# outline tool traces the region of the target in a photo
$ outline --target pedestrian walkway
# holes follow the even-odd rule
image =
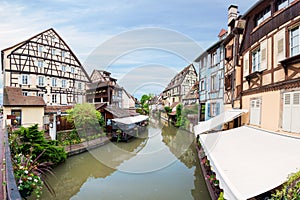
[[[2,128],[0,128],[0,167],[1,171],[0,176],[0,181],[1,185],[0,190],[0,199],[4,199],[4,197],[5,185],[3,185],[4,177],[3,173],[5,172],[3,170],[2,172],[3,166],[3,159],[5,158],[4,149],[5,148],[4,141],[4,132]]]

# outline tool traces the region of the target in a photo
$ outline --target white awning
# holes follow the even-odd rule
[[[196,135],[212,130],[217,127],[233,120],[236,118],[237,118],[243,114],[248,112],[248,110],[238,109],[231,109],[233,110],[228,110],[206,121],[199,122],[194,128],[194,131],[195,135]]]
[[[236,199],[240,200],[247,199],[254,197],[277,187],[286,182],[289,175],[300,170],[300,138],[296,138],[282,135],[247,126],[216,133],[206,134],[200,134],[200,141],[209,160],[213,170],[216,174],[216,176],[220,183],[220,187],[224,190],[224,198],[233,200]]]
[[[127,124],[125,125],[137,123],[148,119],[150,117],[143,115],[137,115],[139,116],[134,116],[130,117],[120,118],[112,119],[112,121],[114,121],[118,123]]]

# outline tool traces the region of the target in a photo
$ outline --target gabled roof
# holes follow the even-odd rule
[[[111,81],[116,81],[118,80],[110,76],[111,74],[110,72],[103,70],[93,70],[93,71],[90,77],[92,81],[93,82],[97,82],[102,81],[104,82],[109,80],[106,79],[109,79]]]
[[[105,108],[106,111],[110,113],[115,117],[113,118],[119,118],[128,117],[130,116],[130,112],[126,110],[124,110],[118,107],[109,106]]]
[[[36,96],[23,96],[22,93],[22,89],[17,87],[4,87],[3,105],[6,106],[32,106],[41,107],[46,106],[46,105],[42,97]]]
[[[166,91],[179,85],[181,85],[184,80],[186,76],[189,71],[190,67],[191,69],[192,67],[195,72],[197,77],[197,72],[193,64],[190,64],[181,71],[171,80],[169,84],[165,89],[164,91]]]
[[[79,65],[79,66],[86,77],[89,83],[91,81],[87,73],[83,67],[81,63],[69,46],[67,44],[53,28],[50,28],[28,39],[17,44],[2,50],[2,57],[4,53],[4,52],[10,50],[12,50],[11,54],[12,53],[14,52],[25,45],[31,41],[35,38],[48,32],[52,34],[53,35],[57,36],[59,39],[65,46],[70,52],[71,54]],[[3,69],[3,64],[2,66],[2,71]]]

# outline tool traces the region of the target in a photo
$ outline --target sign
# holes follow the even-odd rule
[[[7,115],[7,119],[16,119],[16,116],[14,115]]]

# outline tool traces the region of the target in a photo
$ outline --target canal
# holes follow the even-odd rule
[[[196,151],[193,145],[194,135],[182,130],[179,130],[172,126],[155,120],[150,120],[150,123],[145,132],[139,134],[138,138],[131,139],[128,143],[117,142],[112,142],[108,144],[78,155],[68,158],[66,162],[61,165],[54,168],[55,177],[49,176],[48,181],[55,191],[56,196],[51,196],[46,189],[43,192],[41,199],[71,199],[75,200],[79,199],[128,200],[156,200],[160,199],[169,200],[206,200],[210,199],[201,171]]]

